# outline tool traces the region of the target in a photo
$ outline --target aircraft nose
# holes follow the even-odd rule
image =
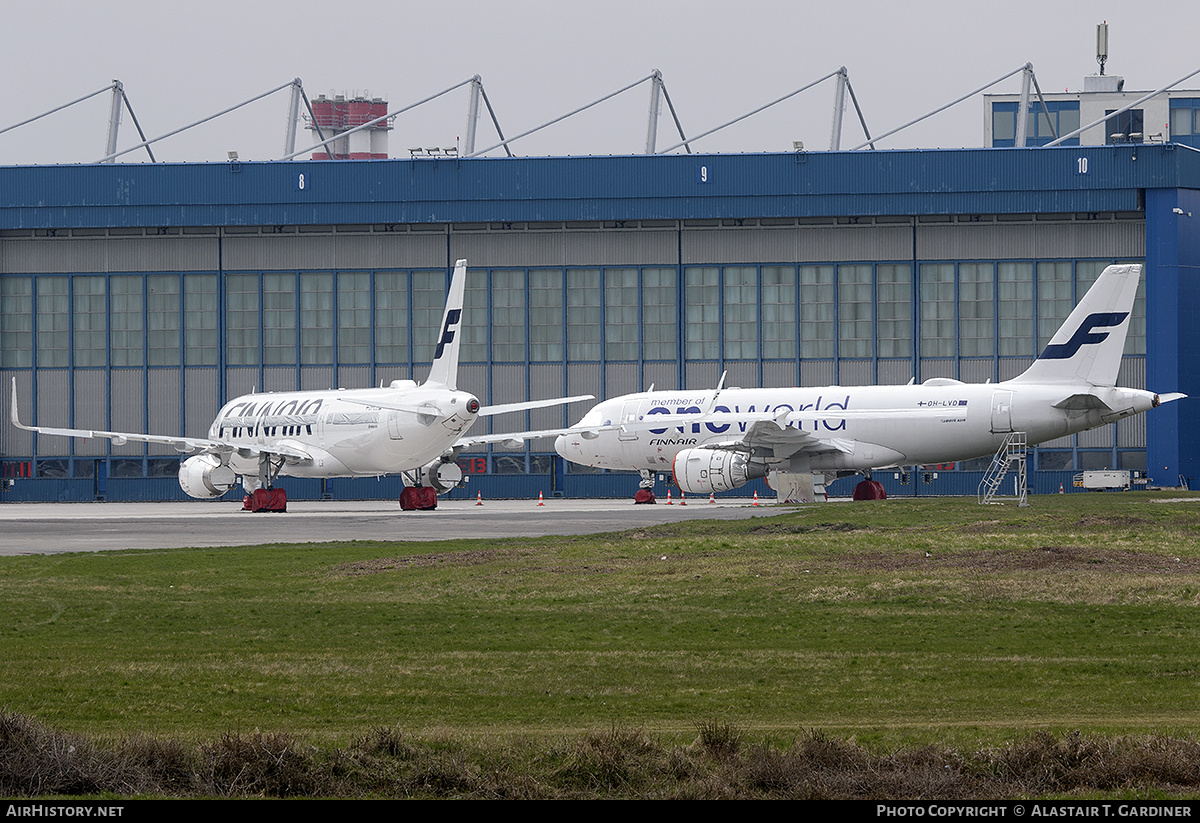
[[[567,450],[567,435],[559,435],[555,440],[555,450],[558,455],[569,460],[571,457]]]

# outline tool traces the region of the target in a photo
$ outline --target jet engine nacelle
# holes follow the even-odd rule
[[[673,471],[676,483],[683,492],[699,494],[729,491],[742,486],[753,479],[765,477],[767,470],[766,464],[752,461],[749,455],[743,452],[705,448],[695,448],[678,451],[673,464]]]
[[[440,494],[448,492],[452,489],[462,485],[463,479],[463,473],[456,462],[447,462],[436,460],[421,469],[424,484],[432,487]]]
[[[182,490],[192,498],[209,499],[221,496],[236,485],[236,475],[228,465],[223,465],[217,456],[210,454],[202,454],[187,459],[179,467],[178,478]]]

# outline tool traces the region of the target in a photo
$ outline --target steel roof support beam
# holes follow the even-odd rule
[[[836,71],[830,73],[810,83],[735,119],[700,134],[695,137],[673,145],[656,153],[663,154],[683,146],[689,143],[702,138],[741,121],[813,87],[828,79],[832,78],[845,71],[845,67],[841,67]]]
[[[226,109],[195,122],[149,140],[144,140],[140,143],[124,150],[109,154],[96,162],[104,163],[123,155],[175,135],[186,130],[210,121],[263,98],[290,86],[300,83],[300,78],[295,79]]]
[[[918,118],[883,134],[876,138],[868,140],[850,149],[857,150],[869,146],[874,148],[876,142],[892,135],[910,126],[922,121],[980,93],[1018,73],[1028,70],[1032,72],[1032,63],[1027,63],[1022,66],[973,91]]]

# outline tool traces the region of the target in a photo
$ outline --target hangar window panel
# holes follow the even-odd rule
[[[964,357],[975,357],[992,356],[994,352],[994,263],[961,263],[959,267],[959,354]]]
[[[226,301],[226,360],[229,365],[259,365],[259,277],[255,274],[226,275],[225,283]]]
[[[1189,108],[1173,108],[1170,111],[1170,132],[1171,136],[1183,136],[1192,135],[1194,128],[1193,109]],[[1173,106],[1175,101],[1171,101]]]
[[[378,363],[395,364],[408,363],[408,273],[400,271],[377,271],[375,275],[375,358]]]
[[[74,360],[75,367],[100,367],[106,365],[106,341],[105,278],[101,276],[81,276],[75,277],[72,285]]]
[[[1115,110],[1106,110],[1105,133],[1105,144],[1112,144],[1120,142],[1142,142],[1144,131],[1144,109],[1133,109],[1116,114]]]
[[[899,358],[912,357],[912,275],[910,266],[906,264],[881,264],[876,267],[876,282],[878,357]]]
[[[302,273],[300,277],[299,305],[300,311],[300,353],[301,363],[307,365],[325,365],[334,363],[334,334],[333,273]]]
[[[471,362],[486,362],[488,358],[488,301],[489,289],[486,275],[474,278],[468,276],[465,289],[463,318],[460,328],[462,339],[460,351],[460,359]]]
[[[648,268],[642,270],[642,334],[643,338],[642,355],[645,360],[671,361],[677,359],[677,291],[676,270],[672,268]]]
[[[872,356],[874,344],[874,299],[872,291],[872,268],[868,265],[838,266],[838,324],[839,328],[838,355],[843,358],[866,358]]]
[[[1074,306],[1072,275],[1072,262],[1038,262],[1036,270],[1037,277],[1038,343],[1037,350],[1041,351],[1062,324]]]
[[[515,270],[493,271],[492,280],[492,342],[491,353],[493,361],[510,362],[521,362],[525,360],[525,325],[526,317],[524,283],[524,271]]]
[[[1074,454],[1070,451],[1051,451],[1038,449],[1037,470],[1046,471],[1059,471],[1072,470],[1074,466]]]
[[[601,272],[597,269],[567,270],[566,277],[567,321],[566,332],[568,344],[567,356],[570,361],[599,361],[602,356],[601,348],[603,312],[601,306]]]
[[[534,361],[550,362],[563,360],[563,274],[561,270],[536,269],[529,272],[529,317],[530,359]]]
[[[265,365],[295,365],[297,340],[296,313],[297,308],[296,275],[291,273],[265,273],[263,277],[262,313],[263,333],[263,361]]]
[[[440,270],[428,270],[411,272],[411,288],[412,360],[417,363],[432,363],[441,329],[441,325],[447,293],[447,279],[444,271]],[[460,344],[460,359],[462,353]]]
[[[638,317],[639,302],[638,273],[636,269],[605,269],[604,276],[605,323],[605,356],[607,360],[626,361],[637,361],[639,336]]]
[[[955,353],[955,318],[956,308],[954,274],[954,264],[921,264],[920,269],[920,333],[922,357],[953,357]]]
[[[33,365],[33,289],[31,277],[0,277],[0,368],[27,368]]]
[[[798,331],[800,346],[799,357],[807,359],[826,359],[834,357],[834,342],[837,314],[835,298],[834,266],[800,266],[798,275],[800,310],[800,320]],[[853,351],[865,351],[864,355],[854,355],[843,352],[843,356],[869,356],[871,344],[870,266],[846,266],[839,269],[839,278],[845,278],[846,290],[842,295],[855,305],[845,307],[855,316],[865,314],[857,321],[866,320],[860,325],[842,326],[843,344]],[[861,346],[855,334],[866,334],[865,343]],[[860,290],[858,280],[866,278],[865,287]],[[866,304],[859,302],[865,298]]]
[[[764,266],[761,270],[762,357],[769,359],[794,359],[796,355],[796,271],[794,267]]]
[[[685,270],[685,357],[691,360],[716,360],[719,354],[720,318],[721,297],[719,291],[719,270],[714,267],[690,267]]]
[[[179,275],[150,275],[146,277],[146,335],[147,361],[149,366],[179,366],[181,358],[180,331],[181,281]]]
[[[65,276],[36,277],[37,317],[37,332],[36,363],[39,368],[69,366],[70,315],[69,308],[69,279]]]
[[[1070,133],[1080,128],[1080,113],[1077,102],[1071,107],[1061,109],[1057,112],[1058,122],[1058,136],[1062,136]],[[1077,144],[1078,138],[1073,138],[1070,144]]]
[[[337,332],[338,362],[342,364],[366,364],[370,362],[371,289],[369,272],[342,272],[337,275],[337,302],[338,328]]]
[[[1015,140],[1016,124],[1016,114],[1015,110],[1002,110],[997,107],[992,112],[993,127],[992,130],[994,140],[1006,140],[1010,141]]]
[[[183,277],[184,299],[184,360],[187,365],[214,365],[218,364],[219,316],[218,309],[217,276],[213,274],[187,274]]]
[[[111,355],[113,366],[142,366],[144,361],[143,352],[144,345],[143,322],[143,277],[139,275],[111,276],[109,284]]]
[[[1033,326],[1034,311],[1033,288],[1033,267],[1031,263],[1000,263],[998,267],[998,315],[999,355],[1004,356],[1034,356]]]
[[[759,357],[758,334],[758,295],[757,272],[754,267],[726,267],[723,272],[724,322],[724,358],[729,359],[753,360]]]

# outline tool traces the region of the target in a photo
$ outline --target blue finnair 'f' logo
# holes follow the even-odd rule
[[[435,354],[435,360],[441,357],[446,345],[453,341],[455,333],[451,328],[458,325],[461,317],[462,309],[453,309],[447,312],[446,319],[438,345]]]
[[[1128,316],[1128,312],[1113,312],[1109,313],[1094,313],[1087,316],[1069,340],[1063,343],[1048,345],[1041,354],[1040,359],[1068,359],[1074,356],[1083,345],[1099,343],[1105,340],[1109,336],[1109,332],[1096,332],[1092,329],[1118,326]]]

